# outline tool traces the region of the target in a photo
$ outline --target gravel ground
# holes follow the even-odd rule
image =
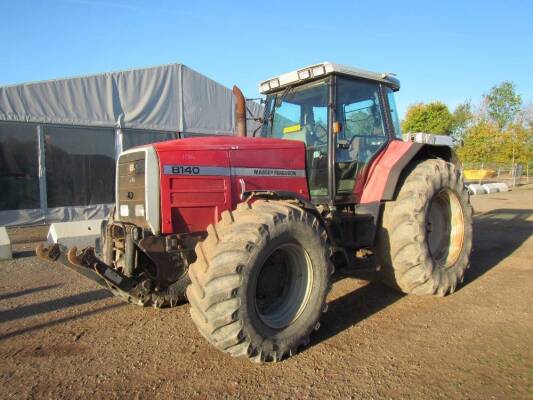
[[[336,282],[329,299],[329,309],[309,348],[293,357],[277,364],[257,365],[219,353],[201,337],[190,320],[187,305],[165,310],[137,307],[123,303],[92,282],[64,268],[35,259],[31,251],[36,241],[45,236],[46,227],[10,230],[16,259],[0,263],[0,398],[172,398],[279,398],[294,399],[317,398],[380,398],[533,399],[533,184],[507,193],[472,197],[475,212],[475,248],[464,286],[454,294],[445,298],[401,296],[368,276],[347,275]]]

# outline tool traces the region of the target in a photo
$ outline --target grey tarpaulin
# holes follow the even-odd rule
[[[114,197],[113,183],[114,179],[113,165],[116,154],[134,145],[198,134],[233,134],[235,125],[234,114],[235,99],[230,89],[181,64],[174,64],[156,67],[0,87],[0,207],[0,225],[21,225],[106,217]],[[248,115],[248,134],[252,134],[259,125],[256,119],[262,116],[263,108],[258,102],[247,101]]]
[[[45,224],[55,222],[62,222],[79,220],[100,219],[107,218],[113,208],[113,204],[96,204],[98,205],[75,206],[71,206],[52,208],[47,208],[44,212],[40,209],[28,209],[16,210],[0,211],[0,226],[12,226]]]
[[[121,127],[154,130],[209,134],[231,134],[234,129],[234,120],[233,111],[234,99],[230,89],[181,64],[172,64],[163,66],[64,79],[0,87],[0,120],[9,121],[61,124],[86,126],[115,127],[119,122]],[[259,116],[263,109],[256,103],[251,103],[249,108]]]

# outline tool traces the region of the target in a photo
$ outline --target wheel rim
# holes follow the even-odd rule
[[[465,231],[463,210],[460,199],[456,193],[449,189],[445,188],[438,192],[432,199],[430,204],[427,228],[428,235],[427,236],[429,251],[435,262],[440,266],[446,268],[450,267],[455,264],[460,256],[464,240],[464,229]]]
[[[265,325],[278,330],[283,329],[295,322],[302,313],[308,303],[313,282],[313,273],[311,259],[301,245],[294,243],[289,243],[278,246],[271,253],[262,266],[258,276],[255,293],[255,305],[258,316]]]

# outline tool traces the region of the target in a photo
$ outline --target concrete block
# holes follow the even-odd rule
[[[0,227],[0,260],[7,260],[12,258],[11,243],[5,227]]]
[[[95,241],[100,235],[100,227],[103,220],[99,219],[97,220],[76,221],[57,223],[53,223],[50,227],[47,238],[49,243],[58,243],[69,248],[75,246],[80,249],[91,246],[95,246]]]
[[[508,192],[509,190],[509,188],[506,183],[500,182],[498,183],[493,183],[492,186],[493,184],[497,188],[499,192]]]
[[[488,194],[497,193],[499,192],[499,190],[497,186],[494,185],[496,184],[490,183],[486,184],[484,184],[482,185],[484,189],[485,189]]]
[[[475,195],[486,194],[487,192],[483,185],[479,184],[468,184],[467,187],[470,194]]]

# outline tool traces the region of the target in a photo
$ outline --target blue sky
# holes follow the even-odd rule
[[[180,62],[228,86],[238,84],[249,98],[258,96],[257,84],[260,80],[310,64],[326,60],[366,69],[395,72],[403,84],[396,100],[402,114],[411,102],[441,100],[452,108],[467,98],[476,102],[494,85],[504,80],[514,80],[525,101],[533,101],[533,1],[527,1],[322,1],[164,1],[84,0],[12,1],[0,0],[1,24],[0,81],[2,85]]]

